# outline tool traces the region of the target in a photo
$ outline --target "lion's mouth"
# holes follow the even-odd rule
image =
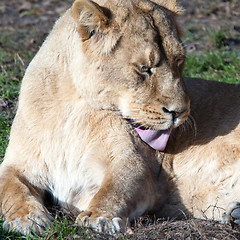
[[[140,137],[142,141],[143,141],[149,145],[152,148],[159,151],[164,151],[167,145],[172,129],[172,128],[167,129],[165,130],[161,130],[149,129],[141,126],[137,124],[132,120],[128,119],[129,122],[134,128]]]
[[[157,130],[149,129],[135,128],[141,139],[151,147],[156,150],[163,151],[166,147],[167,143],[171,133],[171,128],[166,130]]]

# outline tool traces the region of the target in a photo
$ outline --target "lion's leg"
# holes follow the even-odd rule
[[[116,167],[115,169],[110,166],[110,171],[106,173],[106,176],[97,194],[93,198],[85,212],[80,213],[76,221],[81,225],[92,228],[97,231],[102,232],[106,232],[115,236],[119,232],[125,232],[127,225],[127,218],[137,212],[141,214],[152,207],[154,193],[152,192],[152,188],[154,188],[154,184],[147,168],[144,164],[139,164],[140,160],[138,163],[125,165],[123,160],[120,169]]]
[[[20,172],[16,170],[12,167],[1,166],[0,177],[0,195],[1,211],[5,217],[5,221],[3,225],[4,229],[14,230],[18,231],[25,235],[29,233],[31,229],[34,233],[40,234],[45,226],[53,219],[49,213],[43,205],[41,198],[41,191],[28,182],[26,178]]]
[[[79,214],[77,218],[77,222],[82,226],[88,227],[93,229],[99,232],[104,232],[110,234],[115,235],[119,232],[125,232],[126,226],[126,214],[120,213],[118,209],[114,210],[114,208],[118,208],[124,211],[126,203],[123,202],[127,201],[121,197],[116,191],[113,182],[108,182],[108,184],[105,180],[100,189],[91,201],[89,206],[87,210]],[[114,199],[114,194],[115,196],[118,199]]]

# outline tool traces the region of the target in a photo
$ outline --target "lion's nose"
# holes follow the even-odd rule
[[[163,112],[164,112],[168,114],[171,114],[172,116],[173,121],[178,118],[182,115],[186,113],[188,110],[188,108],[180,109],[170,110],[164,107],[162,108]]]

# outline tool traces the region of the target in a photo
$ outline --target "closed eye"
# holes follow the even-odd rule
[[[152,68],[148,67],[144,65],[140,65],[138,68],[140,72],[140,73],[144,74],[148,74],[150,77],[152,74]]]

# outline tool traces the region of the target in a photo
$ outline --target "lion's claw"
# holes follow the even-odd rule
[[[124,233],[126,230],[126,226],[125,221],[118,217],[113,218],[112,220],[108,218],[102,217],[93,218],[91,217],[85,216],[82,218],[77,218],[77,223],[81,226],[87,227],[92,229],[98,232],[102,233],[106,233],[111,235],[116,236],[120,233]]]
[[[238,208],[233,210],[231,214],[231,216],[235,219],[240,219],[240,207]]]
[[[228,206],[225,213],[223,214],[222,219],[222,223],[227,224],[229,223],[234,224],[232,223],[239,225],[240,225],[240,202],[230,202]]]

